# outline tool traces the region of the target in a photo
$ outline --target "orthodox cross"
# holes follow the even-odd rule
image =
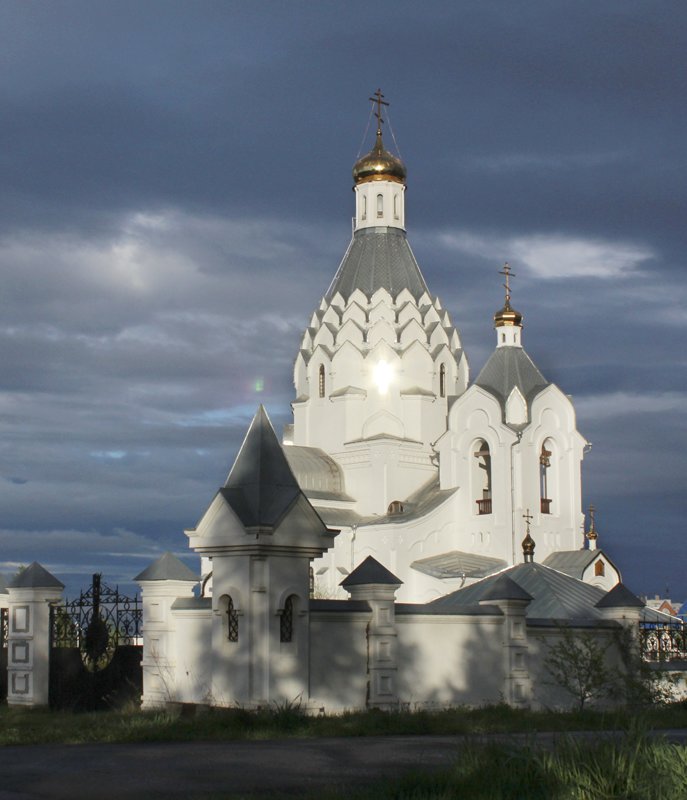
[[[591,503],[589,507],[590,525],[590,530],[594,530],[595,520],[595,506]]]
[[[506,291],[506,303],[508,304],[510,300],[511,296],[510,287],[510,278],[516,277],[515,273],[511,273],[511,268],[508,262],[505,262],[503,270],[498,273],[505,276],[505,282],[503,285]]]
[[[380,89],[378,88],[373,97],[370,97],[369,100],[377,104],[377,109],[374,113],[377,118],[378,122],[378,131],[381,132],[381,125],[384,121],[382,115],[382,106],[387,106],[391,105],[383,99],[384,96]]]
[[[527,529],[527,533],[529,536],[530,532],[530,524],[534,516],[530,514],[529,508],[528,507],[526,514],[523,515],[523,519],[527,520],[526,521]]]

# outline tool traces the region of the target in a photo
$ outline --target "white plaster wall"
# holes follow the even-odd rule
[[[367,682],[367,644],[366,629],[370,613],[312,612],[310,616],[310,702],[315,708],[323,707],[327,713],[353,709],[362,709],[366,708]]]
[[[205,704],[213,704],[211,666],[212,662],[211,649],[212,615],[210,609],[172,610],[177,632],[175,639],[175,674],[174,681],[176,698],[179,702]]]
[[[456,705],[480,705],[500,702],[504,678],[502,640],[503,618],[408,615],[397,615],[399,700],[413,708]]]

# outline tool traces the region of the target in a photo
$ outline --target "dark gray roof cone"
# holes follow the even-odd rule
[[[300,488],[288,463],[276,434],[263,406],[260,405],[252,421],[237,457],[224,486],[220,491],[245,527],[274,527],[300,494]]]
[[[344,588],[352,586],[359,586],[372,584],[379,585],[395,585],[400,586],[403,582],[373,557],[369,556],[348,575],[340,584]]]

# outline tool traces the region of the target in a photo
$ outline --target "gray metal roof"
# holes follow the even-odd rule
[[[542,563],[547,566],[576,578],[581,579],[584,571],[594,559],[601,551],[581,550],[573,551],[558,551],[550,554]]]
[[[372,584],[394,585],[400,586],[403,582],[392,573],[372,556],[368,556],[365,560],[352,571],[340,584],[344,588]]]
[[[517,387],[522,394],[529,407],[533,398],[549,384],[532,361],[523,348],[514,346],[502,346],[495,349],[475,380],[475,384],[489,392],[497,398],[504,410],[506,402],[513,388]]]
[[[558,551],[550,554],[542,563],[551,568],[559,571],[576,578],[581,579],[588,566],[599,556],[600,556],[614,568],[619,573],[616,566],[603,550],[599,549],[595,550],[585,550],[565,551]]]
[[[220,492],[245,527],[275,527],[299,496],[301,490],[262,404],[255,415],[225,485]]]
[[[349,527],[360,524],[363,519],[362,516],[353,510],[344,508],[330,508],[313,502],[316,512],[327,526],[332,528]]]
[[[322,450],[318,448],[292,445],[288,445],[283,448],[288,463],[304,493],[310,498],[352,501],[351,497],[346,494],[343,472],[337,462]]]
[[[489,593],[493,585],[503,575],[507,576],[533,598],[526,611],[527,618],[554,619],[558,620],[577,619],[600,619],[604,616],[595,606],[605,593],[602,589],[585,583],[536,562],[520,564],[431,602],[427,604],[438,611],[446,610],[490,599]]]
[[[523,589],[505,573],[501,573],[491,585],[483,596],[482,600],[515,600],[528,602],[532,600],[532,596]]]
[[[396,616],[411,616],[415,615],[434,616],[449,615],[472,616],[501,616],[504,614],[497,605],[476,604],[461,606],[456,605],[450,609],[444,610],[438,610],[429,604],[423,604],[397,603],[395,606],[395,612]]]
[[[368,298],[380,288],[385,288],[394,298],[406,287],[416,300],[428,290],[416,260],[407,241],[405,232],[399,228],[381,227],[357,229],[326,296],[331,299],[338,291],[346,301],[356,289],[361,290]]]
[[[12,579],[8,586],[9,589],[14,589],[23,588],[27,589],[42,588],[59,588],[63,589],[64,585],[41,565],[35,561]]]
[[[374,526],[395,525],[407,523],[424,516],[441,505],[458,490],[457,488],[445,490],[439,489],[439,480],[438,475],[407,498],[398,498],[402,503],[404,508],[403,512],[382,516],[377,515],[363,516],[352,510],[339,508],[334,509],[314,504],[317,512],[326,524],[332,526]],[[501,566],[506,563],[502,561]]]
[[[309,602],[309,610],[312,612],[335,612],[340,613],[363,612],[370,612],[371,608],[367,601],[355,600],[331,599],[311,599]]]
[[[445,579],[466,577],[481,578],[503,569],[508,565],[501,559],[469,553],[462,551],[451,551],[446,553],[418,560],[411,564],[411,568],[434,577]]]
[[[181,560],[168,551],[135,577],[133,581],[159,581],[168,580],[185,581],[195,583],[199,580],[198,576],[191,571]]]
[[[210,611],[212,608],[212,597],[184,597],[175,599],[171,606],[172,610],[205,610]]]

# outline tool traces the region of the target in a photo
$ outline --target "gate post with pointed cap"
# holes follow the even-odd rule
[[[142,708],[147,709],[159,707],[177,699],[177,691],[179,682],[177,653],[180,648],[192,648],[192,642],[177,642],[177,623],[171,609],[176,599],[193,596],[193,588],[198,582],[198,577],[174,555],[167,552],[134,578],[141,588],[142,602],[142,623],[143,642],[142,671],[143,683]]]
[[[51,618],[50,608],[61,599],[64,585],[38,563],[34,562],[10,582],[8,587],[9,601],[8,658],[8,705],[33,707],[49,705],[50,630]]]
[[[488,604],[497,606],[503,614],[502,648],[503,652],[503,687],[502,691],[504,702],[511,707],[529,707],[531,699],[531,679],[528,664],[528,643],[526,617],[526,609],[533,597],[506,575],[501,575],[484,595],[480,601],[480,605]]]
[[[391,709],[399,705],[398,687],[397,634],[395,615],[395,594],[402,584],[400,580],[375,559],[369,555],[340,585],[350,594],[352,600],[364,600],[370,605],[372,614],[367,628],[368,648],[368,680],[367,707],[372,708]]]

